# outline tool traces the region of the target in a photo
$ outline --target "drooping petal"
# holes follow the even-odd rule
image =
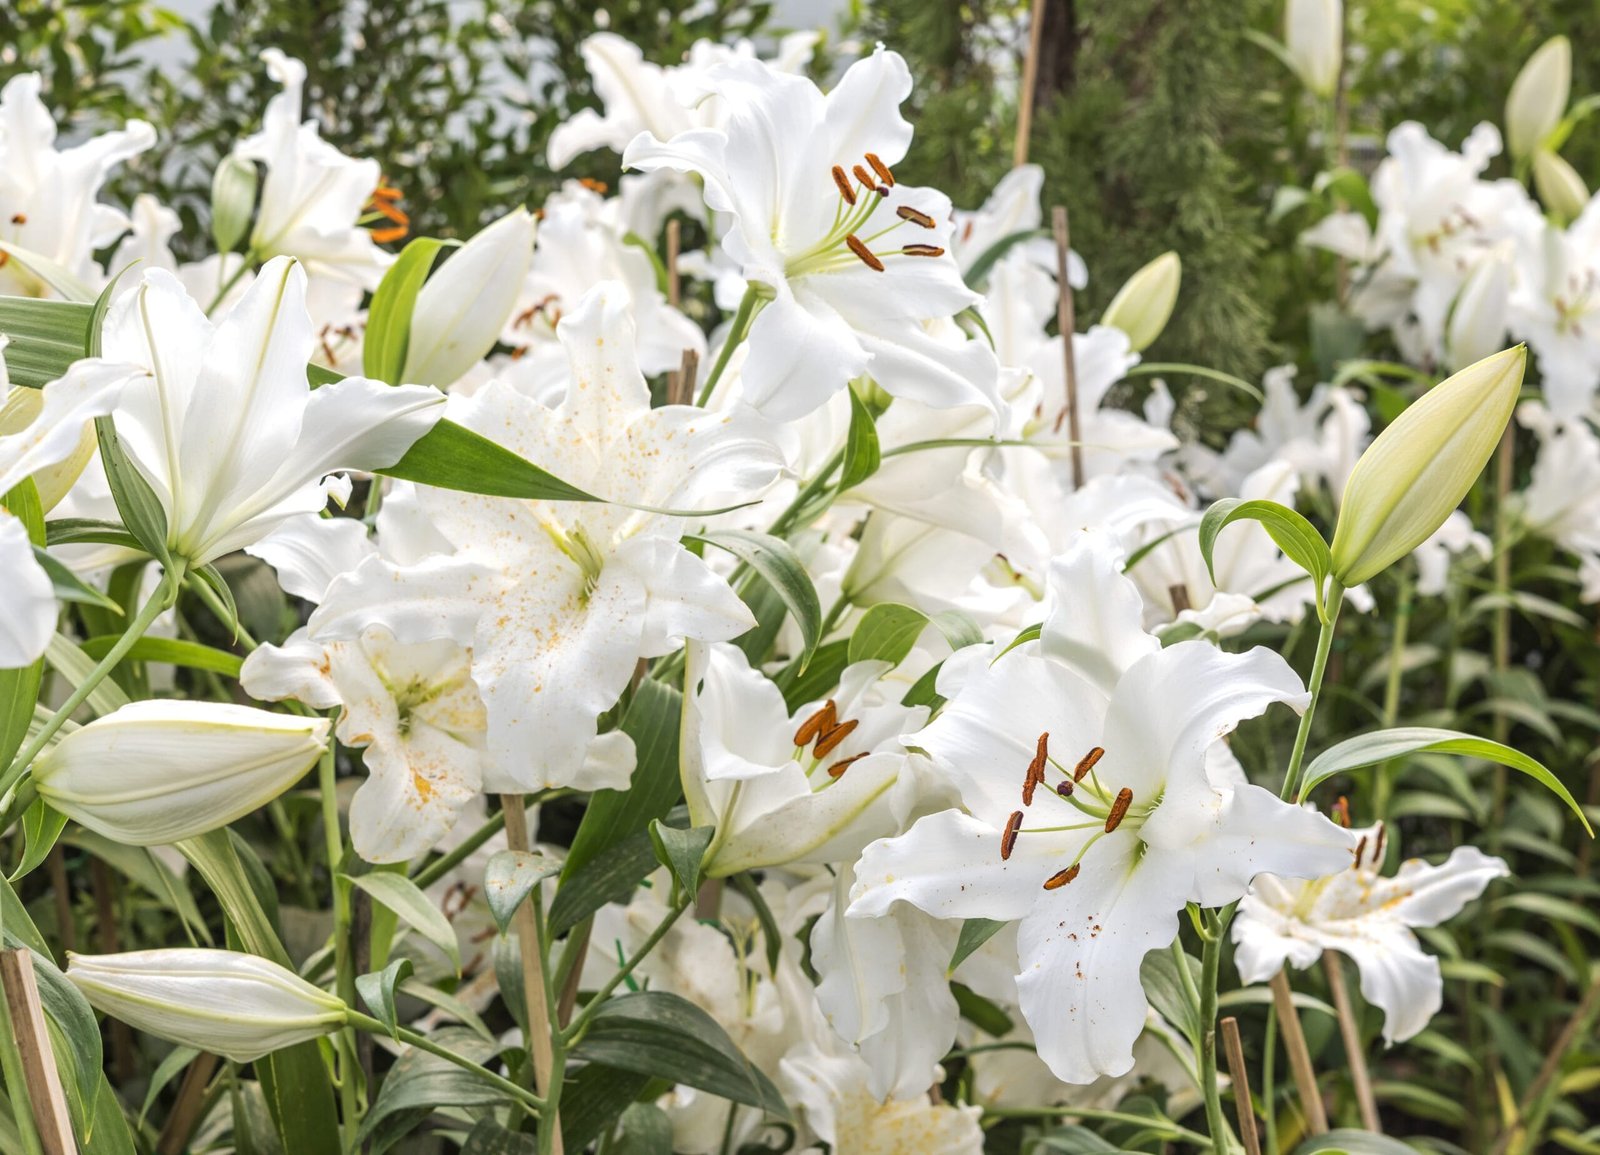
[[[1419,859],[1407,860],[1392,879],[1380,880],[1373,888],[1373,903],[1410,927],[1435,926],[1459,913],[1463,906],[1479,896],[1492,880],[1510,875],[1509,869],[1503,860],[1484,854],[1473,846],[1461,846],[1454,849],[1444,863],[1434,867]]]
[[[375,551],[364,524],[358,519],[306,514],[288,518],[269,534],[245,548],[245,552],[264,561],[276,571],[280,585],[285,592],[314,603],[320,601],[335,578],[354,569]]]
[[[1141,659],[1160,650],[1160,641],[1143,629],[1144,607],[1138,587],[1123,573],[1123,551],[1109,535],[1091,531],[1078,537],[1066,552],[1051,562],[1047,582],[1051,595],[1050,608],[1041,627],[1040,646],[1043,655],[1064,664],[1109,697],[1123,673]]]
[[[647,603],[640,623],[639,656],[654,657],[674,651],[683,639],[691,637],[706,641],[729,641],[757,625],[754,617],[721,575],[677,542],[653,537],[634,538],[618,548],[606,569],[630,569],[646,591]]]
[[[52,582],[34,556],[32,542],[21,520],[0,509],[0,572],[6,575],[7,594],[0,601],[0,671],[29,666],[43,654],[54,632],[58,612]]]
[[[95,360],[76,361],[62,378],[46,385],[38,394],[41,403],[35,417],[18,431],[0,435],[0,495],[39,471],[71,458],[77,453],[86,423],[113,410],[129,383],[138,375],[136,367]]]
[[[1383,1033],[1386,1044],[1405,1041],[1423,1030],[1442,1005],[1443,983],[1438,961],[1422,951],[1414,935],[1403,926],[1392,924],[1369,932],[1359,949],[1351,948],[1346,951],[1358,968],[1360,991],[1367,1002],[1385,1011]]]
[[[410,644],[444,637],[463,645],[470,644],[479,618],[505,588],[505,580],[497,571],[467,559],[439,555],[402,568],[375,554],[352,571],[341,575],[329,587],[322,602],[307,624],[312,636],[325,640],[357,639],[371,626],[381,626],[399,641]]]
[[[434,847],[454,826],[463,808],[480,790],[479,752],[446,732],[418,722],[398,742],[376,742],[367,748],[363,761],[370,775],[351,799],[349,819],[352,845],[364,860],[375,863],[404,862]]]
[[[281,646],[268,643],[260,646],[246,658],[240,673],[240,685],[251,697],[264,701],[297,700],[316,709],[331,709],[341,704],[341,695],[332,675],[330,649],[345,646],[343,642],[325,644],[311,640],[305,629],[295,631]]]

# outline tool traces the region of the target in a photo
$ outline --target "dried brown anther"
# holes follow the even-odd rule
[[[838,726],[836,702],[830,698],[826,703],[803,723],[794,734],[794,746],[803,748],[808,745],[816,738]]]
[[[831,174],[841,196],[847,205],[854,206],[857,200],[856,194],[846,173],[842,166],[834,165],[831,170]]]
[[[1131,788],[1123,787],[1118,793],[1112,805],[1104,827],[1106,834],[1115,831],[1122,821],[1132,803],[1133,795]]]
[[[944,255],[945,251],[943,247],[926,244],[913,243],[905,245],[901,250],[902,254],[907,256],[936,258]]]
[[[879,272],[886,271],[883,262],[853,233],[845,237],[846,244],[859,259],[870,268]]]
[[[1067,868],[1054,874],[1044,882],[1043,888],[1047,890],[1053,890],[1061,888],[1071,882],[1078,876],[1080,869],[1080,864],[1075,863]]]
[[[834,726],[819,737],[813,749],[814,756],[819,759],[824,757],[837,747],[856,729],[859,724],[858,720],[852,719]]]
[[[1103,747],[1095,746],[1074,766],[1073,779],[1075,783],[1081,781],[1084,776],[1089,773],[1103,756],[1105,752]]]
[[[896,183],[895,177],[887,164],[882,159],[874,153],[868,152],[864,154],[868,163],[886,186],[893,187]]]
[[[1001,846],[1001,854],[1002,860],[1008,860],[1014,848],[1024,816],[1023,811],[1019,810],[1013,812],[1008,819],[1002,835]]]
[[[835,763],[828,767],[826,773],[832,779],[840,778],[853,763],[867,756],[869,752],[864,751]]]

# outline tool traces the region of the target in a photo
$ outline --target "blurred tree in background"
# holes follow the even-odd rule
[[[538,203],[558,179],[543,159],[552,128],[595,98],[577,48],[588,34],[608,28],[638,43],[652,60],[672,63],[698,38],[764,37],[780,32],[769,3],[746,0],[630,0],[586,6],[554,0],[188,0],[189,19],[149,0],[0,0],[0,79],[37,69],[67,134],[82,135],[137,114],[154,122],[163,143],[120,178],[124,189],[153,187],[184,216],[189,236],[202,237],[212,164],[235,139],[255,129],[273,90],[257,57],[270,44],[308,63],[308,109],[339,148],[379,159],[421,232],[449,236],[516,202]],[[1333,262],[1291,243],[1308,221],[1302,212],[1272,213],[1275,188],[1305,183],[1331,159],[1329,124],[1259,38],[1280,34],[1281,0],[1047,0],[1030,157],[1047,170],[1047,200],[1071,205],[1074,244],[1092,270],[1079,315],[1092,321],[1127,275],[1167,248],[1184,258],[1185,288],[1177,315],[1150,357],[1208,364],[1251,378],[1304,340],[1309,302],[1331,297]],[[1499,121],[1506,91],[1522,62],[1547,36],[1564,31],[1573,38],[1575,93],[1600,90],[1600,46],[1588,34],[1595,0],[1348,0],[1348,120],[1351,163],[1368,169],[1381,156],[1384,132],[1404,119],[1419,119],[1454,147],[1479,120]],[[919,137],[904,167],[908,179],[945,188],[958,205],[976,206],[1010,165],[1029,6],[1026,0],[828,0],[784,5],[790,24],[815,18],[854,27],[906,54],[918,83],[912,106]],[[1600,170],[1600,128],[1585,123],[1563,152],[1592,185]],[[559,175],[615,179],[616,157],[596,152]],[[826,79],[832,45],[823,44],[815,70]]]

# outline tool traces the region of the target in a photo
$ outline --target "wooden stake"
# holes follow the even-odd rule
[[[1382,1128],[1372,1087],[1364,1049],[1344,978],[1340,961],[1334,952],[1325,950],[1322,957],[1324,967],[1334,1002],[1352,1082],[1364,1129],[1381,1135]]]
[[[518,935],[528,1026],[528,1046],[533,1061],[536,1093],[547,1097],[553,1069],[553,1057],[548,995],[545,987],[540,934],[532,903],[529,899],[519,906],[512,920]],[[532,851],[523,799],[520,794],[502,794],[499,799],[506,818],[505,827],[509,849],[526,853]],[[539,1124],[542,1131],[548,1127],[553,1135],[553,1155],[565,1155],[557,1114],[552,1111],[548,1117],[541,1117]]]
[[[667,399],[669,404],[687,405],[692,403],[696,387],[699,361],[698,353],[693,349],[684,349],[680,369],[669,374]]]
[[[1073,335],[1075,331],[1075,310],[1072,286],[1070,282],[1070,234],[1067,207],[1059,205],[1053,208],[1052,218],[1058,268],[1058,328],[1062,339],[1065,377],[1066,400],[1064,408],[1055,420],[1055,431],[1059,432],[1065,418],[1071,443],[1071,461],[1074,489],[1081,488],[1085,482],[1078,403],[1078,388]]]
[[[107,955],[120,952],[120,943],[115,898],[114,881],[107,866],[101,858],[90,856],[91,887],[95,906],[100,950]],[[134,1046],[131,1028],[119,1018],[111,1017],[109,1021],[112,1073],[119,1084],[131,1081],[135,1069]]]
[[[1046,4],[1046,0],[1032,0],[1029,29],[1029,41],[1018,98],[1018,115],[1014,148],[1014,167],[1019,167],[1028,161],[1033,109]]]
[[[1247,1155],[1261,1155],[1261,1148],[1257,1129],[1255,1113],[1237,1020],[1231,1015],[1220,1020],[1226,1058],[1232,1083],[1239,1129]]]
[[[681,289],[677,268],[681,240],[681,229],[679,219],[673,218],[668,221],[666,227],[666,294],[669,305],[676,309],[680,305]],[[669,404],[682,404],[687,402],[678,400],[686,393],[682,386],[683,370],[668,371],[667,380],[667,399]],[[691,352],[686,349],[685,358]]]
[[[202,1052],[189,1065],[179,1089],[174,1105],[157,1141],[156,1155],[180,1155],[188,1149],[189,1140],[199,1120],[199,1114],[204,1105],[206,1089],[221,1060],[218,1055]]]
[[[1296,1008],[1293,1004],[1292,993],[1285,972],[1281,970],[1271,979],[1270,986],[1286,1050],[1307,1124],[1307,1133],[1311,1136],[1324,1134],[1329,1130],[1325,1107],[1319,1090]]]
[[[32,953],[24,947],[0,951],[0,975],[13,1034],[22,1060],[25,1087],[34,1121],[45,1155],[77,1155],[78,1150],[71,1126],[70,1114],[54,1058],[34,973]]]

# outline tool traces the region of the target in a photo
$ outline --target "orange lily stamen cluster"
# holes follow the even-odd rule
[[[392,223],[388,226],[376,228],[370,231],[374,241],[381,244],[402,240],[410,233],[410,217],[397,205],[403,195],[400,189],[381,183],[373,192],[367,206],[381,217]]]
[[[794,745],[798,748],[812,747],[813,758],[820,760],[836,749],[859,725],[858,720],[852,719],[841,721],[838,716],[837,704],[830,698],[824,705],[801,724],[794,734]],[[836,762],[827,768],[826,773],[832,779],[840,778],[851,764],[865,756],[867,752],[862,752]]]

